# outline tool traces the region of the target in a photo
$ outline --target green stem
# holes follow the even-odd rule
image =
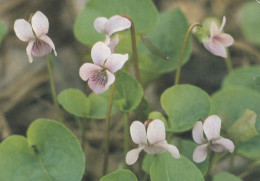
[[[185,36],[183,45],[181,51],[180,56],[178,61],[178,65],[175,77],[175,81],[174,85],[178,85],[180,77],[181,70],[183,59],[183,58],[185,51],[188,41],[188,40],[193,28],[197,26],[202,26],[202,25],[198,23],[193,23],[195,24],[190,25],[189,29],[187,31]]]
[[[232,63],[231,64],[230,54],[228,50],[229,49],[226,49],[227,55],[227,57],[225,59],[226,66],[229,73],[233,70]]]
[[[130,139],[129,134],[130,136],[129,129],[129,125],[128,112],[124,112],[124,151],[125,157],[129,149],[129,141]]]
[[[104,155],[103,170],[103,174],[104,176],[107,172],[108,163],[109,155],[109,144],[110,128],[110,121],[112,106],[114,94],[116,86],[117,74],[115,76],[115,81],[111,88],[109,98],[107,109],[106,115],[105,134],[105,148]]]
[[[57,99],[56,89],[54,81],[53,72],[52,73],[51,62],[50,57],[48,54],[46,57],[47,62],[47,66],[49,75],[49,79],[51,90],[53,101],[56,109],[57,117],[59,122],[63,122],[63,120],[61,114],[61,113]]]
[[[127,15],[123,14],[119,16],[121,16],[127,18],[131,23],[131,34],[132,50],[133,56],[134,66],[136,78],[137,79],[140,84],[141,82],[140,71],[139,67],[138,58],[137,47],[136,43],[136,39],[135,26],[133,21],[131,17]]]
[[[246,170],[239,175],[240,178],[244,178],[245,177],[254,171],[255,171],[255,169],[259,166],[260,162],[260,160],[257,160],[255,161],[248,166]]]

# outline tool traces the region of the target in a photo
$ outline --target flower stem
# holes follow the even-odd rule
[[[123,15],[119,15],[126,18],[131,22],[131,34],[132,50],[133,56],[134,66],[136,78],[137,79],[140,84],[141,82],[140,71],[139,67],[138,58],[137,48],[136,41],[136,37],[135,26],[133,21],[131,17],[125,14],[121,14]]]
[[[226,66],[229,73],[233,70],[232,63],[231,64],[230,54],[228,50],[229,49],[226,49],[227,55],[227,57],[225,59]]]
[[[185,36],[183,44],[180,55],[178,62],[178,65],[175,77],[175,81],[174,85],[178,85],[180,77],[181,70],[183,59],[183,58],[185,51],[188,41],[188,40],[193,28],[197,26],[202,26],[202,25],[198,23],[195,23],[191,25],[190,26],[187,31]]]
[[[61,114],[61,113],[57,99],[56,88],[55,86],[53,74],[51,66],[51,60],[49,55],[47,55],[46,58],[47,62],[47,66],[49,75],[49,79],[51,90],[53,101],[56,109],[57,117],[59,122],[63,122],[63,120]]]
[[[111,88],[109,98],[107,109],[106,116],[105,133],[105,148],[104,155],[103,170],[103,174],[104,176],[107,172],[108,163],[109,155],[109,145],[110,129],[110,121],[112,106],[114,94],[116,86],[117,77],[117,73],[115,76],[115,81]]]
[[[129,139],[130,141],[129,133],[130,135],[129,130],[129,125],[128,112],[124,112],[124,151],[125,157],[129,149]]]

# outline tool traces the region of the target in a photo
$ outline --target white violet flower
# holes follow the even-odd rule
[[[200,120],[197,122],[193,128],[192,133],[193,138],[196,143],[201,144],[195,148],[193,155],[193,160],[198,163],[202,162],[206,159],[207,155],[208,147],[215,152],[219,152],[228,151],[232,153],[233,152],[235,147],[232,141],[228,139],[224,138],[220,136],[221,124],[221,120],[217,115],[214,115],[207,117],[203,124]],[[204,140],[203,132],[204,130],[207,140],[205,138]]]
[[[115,81],[115,78],[114,73],[121,69],[125,63],[128,59],[128,54],[118,54],[112,53],[111,49],[103,42],[98,42],[92,47],[91,52],[91,56],[94,63],[86,63],[81,66],[79,72],[80,77],[85,81],[89,81],[88,82],[89,87],[97,94],[100,94],[107,90],[111,84]]]
[[[148,121],[144,124],[139,121],[135,121],[131,124],[130,128],[130,132],[133,142],[139,145],[137,149],[133,149],[127,153],[126,158],[126,162],[129,166],[130,165],[134,164],[137,160],[139,156],[139,153],[143,150],[148,153],[151,154],[156,154],[161,153],[166,151],[170,152],[172,156],[176,158],[180,158],[180,155],[178,150],[176,146],[168,144],[166,140],[165,126],[164,125],[163,121],[162,121],[158,119],[154,120],[149,123],[147,123]],[[146,129],[146,125],[147,127],[147,132]]]
[[[53,50],[56,57],[57,55],[53,41],[46,35],[48,33],[49,27],[49,22],[47,18],[42,12],[38,11],[32,16],[31,20],[31,24],[25,20],[23,19],[19,19],[15,21],[14,26],[14,30],[18,38],[23,41],[29,42],[27,47],[26,50],[29,60],[30,63],[34,62],[33,61],[32,55],[38,57],[40,57],[48,54]]]

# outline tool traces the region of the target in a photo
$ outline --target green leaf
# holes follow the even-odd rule
[[[241,21],[240,23],[243,35],[251,42],[259,45],[260,43],[260,33],[259,35],[260,29],[260,20],[259,16],[260,12],[259,4],[256,2],[245,3],[241,10]]]
[[[244,67],[238,68],[233,71],[226,77],[225,78],[222,84],[222,87],[227,88],[225,87],[240,86],[249,87],[254,89],[260,91],[260,80],[259,82],[257,78],[260,77],[260,66],[251,66],[247,67]]]
[[[238,145],[245,142],[258,135],[259,135],[255,128],[256,116],[255,112],[254,112],[250,110],[246,109],[242,116],[234,123],[228,131],[227,136],[229,138],[233,141],[235,145]]]
[[[199,146],[194,142],[189,140],[181,139],[177,141],[178,145],[176,145],[179,149],[181,155],[185,156],[187,158],[195,164],[200,170],[204,177],[207,174],[209,165],[209,158],[207,158],[204,162],[200,163],[194,163],[193,161],[193,153],[196,147],[197,146]]]
[[[152,72],[155,72],[155,74],[160,74],[173,71],[177,68],[179,58],[185,35],[189,25],[187,20],[184,14],[179,8],[175,10],[170,12],[162,13],[160,16],[160,20],[158,25],[152,32],[147,35],[151,41],[155,46],[159,47],[162,52],[170,58],[168,61],[155,55],[147,50],[144,46],[140,46],[140,51],[144,52],[148,52],[151,58],[152,59],[146,59],[144,60],[140,59],[140,67],[144,70]],[[183,65],[187,62],[190,56],[191,50],[191,37],[187,45],[184,55],[183,60]]]
[[[171,131],[176,132],[183,132],[188,130],[193,127],[197,120],[200,120],[207,116],[210,110],[210,100],[208,94],[201,89],[195,86],[189,85],[177,85],[169,88],[165,90],[161,96],[161,104],[163,108],[168,116]]]
[[[135,109],[139,105],[142,100],[143,96],[143,89],[139,82],[135,79],[128,73],[122,70],[118,72],[118,74],[116,82],[116,90],[114,96],[114,103],[121,111],[125,111],[127,112]]]
[[[87,45],[91,45],[97,41],[104,40],[105,36],[98,33],[94,28],[93,24],[95,19],[102,16],[109,18],[114,15],[127,14],[133,19],[137,33],[144,34],[151,30],[157,24],[158,18],[158,13],[153,3],[149,0],[130,0],[132,1],[126,0],[90,0],[86,5],[82,12],[78,16],[74,28],[74,33],[77,39],[81,42]]]
[[[181,157],[180,159],[174,159],[169,152],[158,155],[156,155],[156,157],[153,162],[151,169],[150,176],[151,174],[151,181],[200,181],[204,181],[204,179],[199,169],[190,161],[186,158],[182,156]]]
[[[211,99],[211,109],[210,113],[212,114],[216,114],[221,117],[222,123],[222,128],[227,131],[232,125],[234,122],[240,118],[246,109],[249,109],[253,111],[258,115],[260,115],[260,96],[259,92],[256,91],[252,89],[244,87],[231,87],[223,89],[222,89],[214,94],[213,95]],[[256,121],[256,129],[259,133],[260,131],[260,116],[257,116]]]
[[[18,135],[10,136],[0,144],[0,180],[7,181],[36,181],[80,181],[84,172],[85,163],[84,154],[76,138],[64,125],[52,120],[42,119],[38,119],[30,125],[27,131],[27,138]]]
[[[150,171],[154,158],[155,158],[154,155],[150,154],[145,154],[145,156],[142,162],[142,168],[146,173],[150,175]]]
[[[155,111],[153,113],[152,111],[149,115],[148,119],[152,119],[153,120],[158,119],[163,121],[166,129],[168,131],[169,128],[167,127],[169,127],[168,124],[167,120],[165,118],[162,114],[162,113]]]
[[[98,119],[102,119],[106,117],[106,112],[108,101],[108,99],[103,96],[92,93],[91,93],[89,97],[86,97],[84,93],[81,91],[77,89],[67,89],[63,91],[58,95],[58,102],[62,105],[65,110],[72,114],[76,116],[89,118]],[[112,114],[116,112],[116,108],[114,107],[113,106],[112,113]]]
[[[118,170],[114,172],[109,174],[102,177],[100,181],[138,181],[136,177],[130,170],[125,170],[122,169]]]
[[[213,177],[213,181],[242,181],[240,178],[228,172],[221,172],[217,174]]]
[[[7,33],[7,29],[3,21],[0,20],[0,43],[1,45],[1,41],[3,40],[3,38]]]
[[[260,136],[256,136],[258,137],[255,137],[241,145],[240,145],[236,151],[239,154],[249,159],[255,160],[260,159]]]

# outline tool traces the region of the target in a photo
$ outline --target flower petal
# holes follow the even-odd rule
[[[163,144],[160,144],[160,147],[164,148],[166,150],[171,153],[171,155],[175,158],[180,158],[180,154],[178,148],[176,146],[169,144],[167,142]]]
[[[112,53],[114,53],[116,49],[116,47],[119,42],[119,40],[120,40],[118,35],[116,35],[114,39],[113,39],[109,42],[108,46],[111,50]]]
[[[44,35],[40,37],[40,40],[44,41],[46,43],[53,49],[55,56],[57,56],[57,52],[56,52],[54,43],[53,42],[47,35]]]
[[[47,18],[41,11],[37,11],[33,16],[31,22],[32,22],[32,26],[33,30],[37,36],[38,37],[39,37],[48,33],[49,27],[49,22]]]
[[[214,115],[207,117],[203,125],[203,129],[206,136],[209,141],[213,139],[216,139],[220,137],[221,121],[221,120],[217,115]]]
[[[213,38],[209,43],[204,43],[203,41],[203,44],[205,47],[207,49],[213,54],[217,56],[219,56],[225,58],[227,57],[227,55],[226,51],[224,47],[220,42]]]
[[[234,40],[232,36],[226,33],[222,33],[218,35],[214,37],[218,42],[219,42],[225,47],[231,46],[234,42]]]
[[[97,71],[92,73],[89,78],[88,84],[91,89],[92,89],[95,94],[100,94],[106,91],[109,87],[115,80],[115,78],[113,74],[108,71],[105,71],[105,73],[103,67],[102,70]]]
[[[118,15],[114,15],[116,16],[111,17],[105,25],[105,30],[109,37],[110,36],[113,34],[113,33],[121,31],[127,29],[131,27],[131,23],[128,19]]]
[[[149,124],[149,125],[147,129],[147,137],[150,144],[153,144],[158,143],[164,141],[165,141],[166,136],[165,131],[165,127],[163,121],[162,121],[158,119],[154,120]]]
[[[137,160],[139,156],[139,153],[145,148],[143,147],[138,147],[140,148],[133,149],[127,153],[126,158],[126,162],[129,166],[130,165],[134,164]]]
[[[108,57],[107,62],[105,64],[105,68],[107,68],[110,72],[114,73],[116,72],[123,67],[123,66],[128,59],[128,54],[123,54],[125,55],[119,54],[112,54],[112,55]]]
[[[226,17],[224,15],[221,26],[219,30],[219,33],[222,31],[226,23]]]
[[[50,53],[52,49],[50,45],[45,42],[41,40],[38,40],[34,41],[34,44],[32,48],[32,55],[33,55],[37,57],[41,57],[46,55]]]
[[[28,22],[23,19],[19,19],[15,21],[14,26],[14,30],[16,34],[16,35],[20,40],[24,41],[28,41],[34,39],[33,31],[32,30],[31,26]]]
[[[202,122],[200,121],[198,121],[195,125],[192,130],[192,134],[193,138],[196,143],[201,144],[205,143],[205,140],[203,136],[203,129]]]
[[[148,153],[149,154],[157,154],[165,152],[166,150],[165,148],[160,145],[164,144],[168,144],[167,143],[165,140],[162,142],[154,144],[150,144],[149,146],[145,146],[144,151]]]
[[[91,50],[91,56],[94,63],[95,64],[101,66],[103,66],[106,59],[111,55],[111,51],[109,47],[103,42],[98,42],[95,44],[94,45]]]
[[[147,143],[147,138],[146,134],[145,125],[139,121],[135,121],[131,124],[130,129],[130,134],[132,139],[134,143],[141,145],[146,145]]]
[[[29,59],[29,62],[32,63],[33,61],[32,54],[32,50],[34,43],[34,41],[29,41],[29,43],[26,49],[27,54]]]
[[[235,147],[232,141],[228,139],[224,138],[221,138],[212,142],[214,144],[212,145],[218,146],[223,148],[223,152],[224,150],[227,151],[228,151],[232,153],[233,152]]]
[[[193,154],[193,158],[194,162],[198,163],[202,162],[206,159],[207,155],[207,148],[208,144],[202,144],[204,145],[200,145],[196,147]]]
[[[219,31],[217,26],[215,22],[212,22],[210,28],[210,38],[211,36],[210,40],[211,39],[215,36],[219,34]]]
[[[80,67],[79,72],[79,74],[82,80],[86,81],[90,78],[91,74],[102,69],[102,68],[94,64],[90,63],[85,63]]]
[[[95,28],[97,32],[102,33],[106,33],[105,29],[105,25],[108,21],[108,19],[104,17],[99,17],[95,19],[94,24],[94,28]]]

